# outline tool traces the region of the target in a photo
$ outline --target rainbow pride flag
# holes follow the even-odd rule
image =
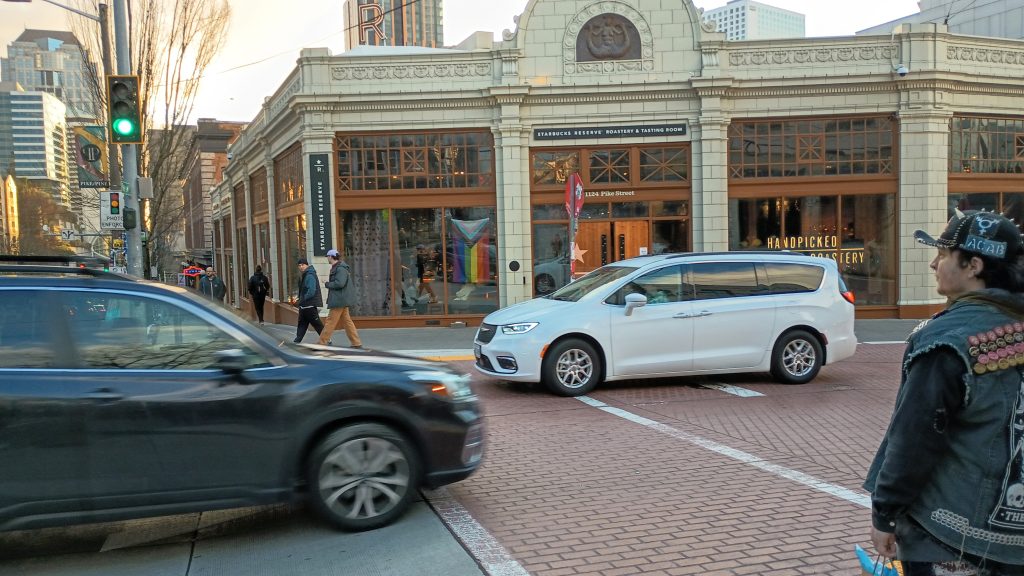
[[[479,220],[467,221],[452,219],[453,261],[453,283],[480,283],[490,279],[492,263],[490,253],[491,240],[490,235],[490,218],[484,218]]]

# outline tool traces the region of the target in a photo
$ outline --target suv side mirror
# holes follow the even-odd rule
[[[646,296],[638,293],[630,293],[625,296],[625,316],[631,316],[634,309],[641,307],[646,306],[647,302]]]
[[[233,375],[241,374],[247,367],[248,363],[246,355],[244,351],[240,349],[229,349],[215,352],[214,356],[216,360],[215,366],[226,374]]]

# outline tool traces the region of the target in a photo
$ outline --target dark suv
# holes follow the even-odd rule
[[[360,530],[383,526],[402,514],[420,486],[436,487],[469,477],[481,463],[483,431],[480,408],[468,378],[439,363],[367,351],[282,344],[226,309],[214,306],[183,289],[141,281],[87,267],[0,263],[0,531],[190,512],[288,501],[307,493],[315,510],[338,528]]]

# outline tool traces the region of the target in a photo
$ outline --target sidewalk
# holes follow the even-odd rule
[[[407,355],[447,361],[470,361],[474,359],[472,348],[477,327],[417,327],[413,328],[390,328],[360,329],[359,334],[365,348],[401,353]],[[861,344],[874,343],[902,342],[920,320],[888,320],[862,320],[855,323],[855,331]],[[294,339],[296,330],[294,326],[268,323],[262,327],[277,338],[290,341]],[[338,346],[347,346],[349,342],[343,330],[336,330],[332,336],[333,343]],[[312,344],[317,342],[317,333],[311,327],[302,342]]]

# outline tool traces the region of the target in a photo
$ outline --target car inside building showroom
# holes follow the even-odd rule
[[[486,316],[477,333],[474,345],[477,371],[509,381],[542,382],[555,394],[570,396],[586,394],[603,381],[703,374],[770,372],[779,382],[801,384],[813,380],[823,365],[853,356],[857,345],[854,329],[854,297],[845,284],[834,260],[788,252],[734,252],[673,254],[639,257],[604,266],[548,295],[505,308]]]

